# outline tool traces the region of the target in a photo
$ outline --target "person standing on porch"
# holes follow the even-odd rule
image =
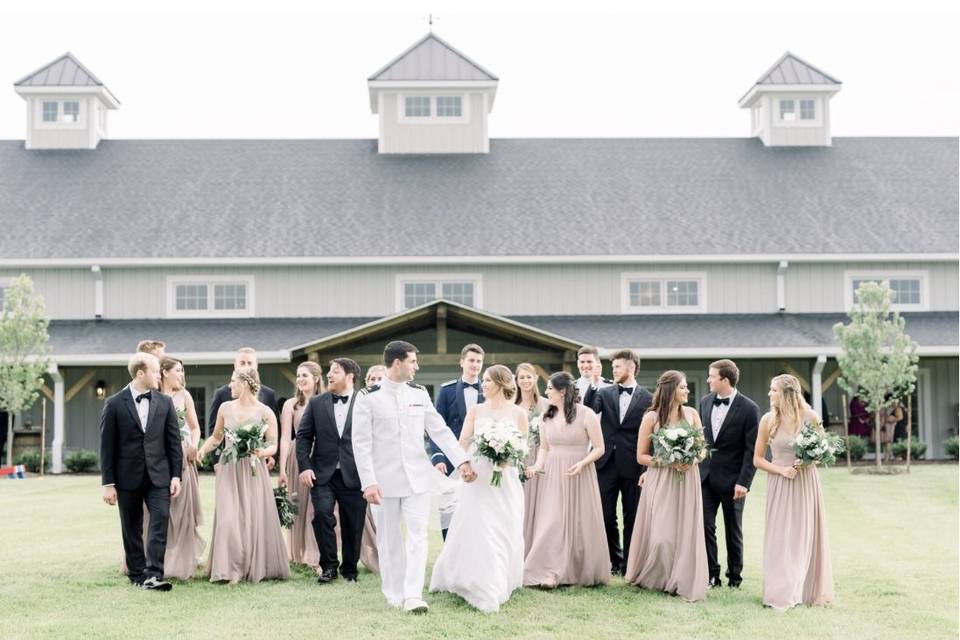
[[[709,571],[709,587],[721,587],[720,572],[716,536],[716,516],[718,508],[722,507],[727,551],[727,572],[728,586],[738,588],[742,582],[743,554],[742,516],[746,497],[756,470],[753,461],[760,414],[758,404],[735,389],[739,379],[739,370],[733,360],[723,359],[710,363],[707,380],[710,392],[700,400],[699,410],[710,455],[699,466],[703,503],[705,539]]]
[[[437,411],[458,440],[467,414],[473,406],[483,402],[484,398],[480,383],[480,373],[483,367],[484,351],[478,344],[468,344],[462,348],[459,362],[462,374],[459,378],[447,382],[442,385],[436,400]],[[442,534],[445,541],[456,504],[456,491],[451,488],[441,494],[439,506]],[[434,441],[430,441],[431,462],[441,474],[450,475],[454,470],[453,466]]]

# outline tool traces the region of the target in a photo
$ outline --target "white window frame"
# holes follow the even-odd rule
[[[803,95],[800,94],[791,96],[774,96],[774,103],[773,124],[777,127],[793,128],[800,127],[819,127],[823,125],[823,113],[824,103],[822,97],[815,95]],[[780,102],[783,100],[788,100],[794,102],[794,108],[795,120],[791,121],[781,119]],[[801,120],[801,106],[800,104],[802,100],[812,100],[814,103],[815,118],[811,120]]]
[[[439,91],[418,91],[416,92],[401,92],[397,94],[397,103],[398,123],[406,125],[432,125],[455,124],[465,124],[470,122],[469,94],[461,92]],[[406,116],[405,101],[407,97],[430,97],[430,116]],[[461,116],[437,116],[437,97],[461,97]]]
[[[442,298],[442,287],[443,283],[464,282],[471,282],[474,287],[474,303],[471,308],[482,309],[482,275],[475,273],[409,273],[405,274],[397,274],[395,278],[395,308],[397,312],[407,311],[405,305],[404,284],[431,283],[436,285],[437,289],[438,299]]]
[[[856,304],[854,297],[853,284],[854,280],[876,280],[883,281],[893,279],[918,279],[920,283],[920,304],[900,304],[896,303],[891,305],[891,310],[903,312],[924,311],[930,311],[929,271],[925,270],[849,270],[844,272],[844,310],[851,310]]]
[[[246,318],[255,316],[255,277],[251,274],[233,275],[186,274],[167,277],[167,302],[166,309],[168,318]],[[241,284],[246,286],[246,309],[236,310],[218,310],[214,308],[214,286],[218,284]],[[207,297],[209,308],[205,310],[176,310],[176,289],[178,285],[204,285],[208,287]]]
[[[38,97],[35,102],[34,121],[35,128],[42,129],[82,129],[86,127],[87,119],[87,101],[80,95],[73,97]],[[77,102],[79,105],[78,117],[76,122],[66,122],[64,119],[65,102]],[[57,121],[44,121],[43,116],[43,103],[50,102],[57,103]]]
[[[707,272],[665,272],[652,271],[648,272],[621,272],[621,314],[664,315],[702,314],[707,312]],[[698,306],[667,306],[667,299],[666,282],[672,280],[693,280],[698,282]],[[637,281],[659,281],[661,285],[661,307],[639,306],[631,305],[630,294],[630,284]]]

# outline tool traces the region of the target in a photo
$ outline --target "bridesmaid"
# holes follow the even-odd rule
[[[800,384],[796,377],[786,374],[773,377],[768,394],[771,410],[761,418],[753,461],[755,466],[768,472],[764,544],[762,601],[764,605],[784,610],[802,603],[815,606],[828,604],[834,600],[833,580],[825,513],[819,477],[815,465],[800,465],[794,456],[792,441],[804,422],[820,421],[818,416],[804,401]],[[772,461],[768,462],[765,457],[768,443],[771,449]]]
[[[312,525],[313,507],[309,489],[300,485],[298,479],[299,471],[295,449],[296,429],[311,397],[323,392],[322,370],[319,364],[308,360],[298,366],[296,376],[296,395],[284,403],[280,417],[280,469],[278,486],[287,487],[291,498],[299,507],[293,526],[288,533],[289,555],[292,562],[305,565],[319,572],[319,550]]]
[[[638,439],[637,462],[648,468],[639,481],[642,487],[625,575],[628,582],[647,589],[675,593],[688,602],[704,600],[709,577],[704,535],[702,497],[698,464],[661,466],[651,455],[651,435],[659,429],[677,426],[694,426],[702,431],[702,425],[697,411],[685,405],[689,395],[686,379],[681,372],[669,370],[660,375],[650,409],[641,422]]]
[[[171,499],[164,566],[164,576],[186,580],[191,579],[200,562],[205,543],[197,530],[203,523],[197,467],[197,447],[201,436],[198,419],[193,398],[185,387],[185,376],[182,360],[165,356],[160,360],[161,374],[161,392],[172,398],[180,425],[183,451],[183,465],[181,477],[181,493],[175,498]]]
[[[527,477],[532,478],[539,474],[535,508],[536,515],[525,560],[524,585],[551,588],[562,585],[590,586],[608,583],[611,574],[607,547],[596,543],[606,539],[595,462],[604,454],[604,444],[598,415],[580,403],[575,381],[569,373],[559,372],[551,376],[546,387],[548,407],[543,414],[540,430],[540,444],[536,464],[527,470]]]
[[[516,398],[516,403],[526,411],[530,428],[529,445],[530,449],[525,463],[526,468],[533,467],[536,461],[539,444],[539,433],[535,435],[533,431],[535,418],[541,418],[543,413],[550,407],[549,402],[539,394],[537,373],[532,364],[522,363],[517,366],[515,375],[519,392]],[[525,551],[529,552],[532,538],[538,478],[535,474],[524,482],[525,505],[524,524]]]
[[[380,575],[378,552],[376,545],[376,529],[370,508],[368,504],[364,525],[360,551],[360,561],[372,574]],[[386,367],[382,365],[373,365],[367,369],[364,383],[367,389],[379,384],[386,374]]]
[[[233,584],[243,580],[256,583],[264,579],[289,577],[289,564],[267,468],[264,459],[276,453],[277,421],[272,409],[256,399],[261,383],[256,369],[244,368],[234,371],[229,387],[233,400],[223,403],[219,409],[213,433],[200,448],[199,458],[212,451],[224,440],[226,435],[238,427],[259,423],[265,425],[266,448],[254,451],[254,465],[246,458],[216,465],[215,512],[207,573],[211,582],[228,581]]]

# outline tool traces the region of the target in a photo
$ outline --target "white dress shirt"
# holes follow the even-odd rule
[[[633,389],[631,394],[619,392],[619,415],[620,422],[623,422],[624,417],[633,398],[633,394],[637,393],[637,385],[630,386],[626,385],[622,385],[624,389]],[[619,391],[619,385],[617,390]]]
[[[468,383],[465,379],[461,378],[464,385],[463,390],[466,410],[468,411],[478,403],[479,395],[479,390],[472,387],[466,386]]]
[[[347,394],[341,394],[347,396],[347,402],[334,402],[334,415],[339,436],[342,438],[344,433],[346,421],[349,410],[350,404],[354,391],[350,390]]]
[[[150,400],[146,398],[142,399],[139,403],[135,399],[142,393],[137,391],[131,382],[128,387],[134,402],[139,417],[141,429],[145,432],[147,424],[149,412]],[[156,391],[152,391],[151,394],[156,393]]]
[[[730,395],[725,397],[730,399],[730,404],[713,405],[711,413],[711,425],[713,440],[716,441],[717,436],[735,398],[737,393],[735,388]],[[717,394],[717,399],[723,400],[724,398]]]

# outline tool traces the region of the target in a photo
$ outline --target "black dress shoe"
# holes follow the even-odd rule
[[[147,578],[138,585],[141,589],[147,590],[168,591],[172,590],[173,585],[170,583],[151,576]]]
[[[722,582],[719,577],[710,577],[708,584],[708,589],[721,588],[722,586]]]
[[[334,569],[324,569],[318,578],[318,583],[324,584],[325,583],[329,583],[333,581],[337,578],[337,571]]]
[[[728,587],[738,589],[742,588],[741,587],[741,582],[743,581],[729,581],[728,583]]]
[[[357,575],[346,575],[344,576],[343,576],[345,581],[355,583],[359,580]]]
[[[611,575],[623,576],[625,573],[625,565],[615,564],[611,568]]]

